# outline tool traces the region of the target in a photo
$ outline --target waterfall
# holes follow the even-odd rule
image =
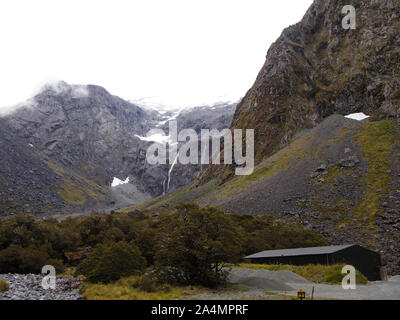
[[[171,173],[177,161],[179,155],[179,151],[178,151],[176,156],[168,172],[168,179],[166,192],[170,191],[169,190],[170,183],[170,179]]]
[[[167,178],[165,178],[163,182],[163,195],[167,194],[166,193],[166,184]]]

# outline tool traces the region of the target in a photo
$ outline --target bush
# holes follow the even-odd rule
[[[0,292],[4,292],[8,290],[9,288],[9,284],[3,280],[1,278],[0,280]]]
[[[266,216],[255,217],[247,215],[230,215],[230,217],[240,230],[243,238],[243,256],[266,250],[306,247],[311,247],[328,245],[324,238],[313,232],[304,229],[302,225],[291,223],[277,223],[273,218]]]
[[[17,215],[1,222],[0,227],[0,273],[40,273],[43,266],[47,264],[55,264],[55,267],[62,272],[63,268],[61,259],[63,255],[63,251],[73,246],[78,242],[76,238],[76,233],[70,232],[64,233],[60,227],[59,223],[55,220],[42,221],[32,216]]]
[[[39,247],[51,243],[52,247],[62,250],[66,248],[73,240],[66,239],[65,235],[59,227],[57,221],[51,220],[45,221],[41,221],[33,216],[17,215],[9,219],[2,221],[0,225],[0,250],[8,247],[12,245],[16,245],[24,248],[30,246]]]
[[[213,287],[225,284],[226,274],[223,270],[223,262],[236,262],[241,256],[241,237],[231,219],[221,211],[215,208],[200,209],[196,204],[185,203],[187,204],[181,204],[176,207],[177,212],[173,214],[164,216],[161,222],[159,244],[156,256],[156,265],[159,276],[163,281],[181,284],[198,284]]]
[[[0,273],[40,273],[42,268],[46,263],[46,262],[49,257],[48,250],[48,246],[43,246],[39,248],[33,247],[28,247],[24,248],[20,246],[12,244],[12,245],[5,249],[0,251]]]
[[[140,273],[146,267],[146,260],[141,254],[140,249],[131,242],[121,241],[114,244],[104,244],[97,246],[95,250],[77,267],[76,275],[84,275],[88,281],[96,283],[99,282],[106,283],[120,279],[120,278]]]

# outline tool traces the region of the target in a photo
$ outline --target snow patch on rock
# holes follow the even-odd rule
[[[127,177],[125,181],[119,179],[115,177],[114,176],[113,181],[111,185],[111,187],[115,187],[121,185],[129,183],[129,177]]]
[[[361,121],[366,119],[370,117],[371,116],[366,115],[363,113],[354,113],[352,114],[346,115],[345,118]]]

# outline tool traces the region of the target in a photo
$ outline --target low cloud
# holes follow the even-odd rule
[[[35,98],[40,93],[47,91],[52,91],[54,95],[71,95],[72,98],[84,98],[89,96],[89,91],[87,85],[71,85],[63,81],[57,80],[53,80],[55,81],[48,82],[41,86],[34,92],[33,97],[23,102],[19,103],[15,105],[7,106],[2,106],[0,109],[0,117],[4,117],[9,115],[21,108],[36,108],[38,104]]]
[[[73,98],[83,98],[89,96],[89,91],[86,85],[71,85],[63,81],[54,81],[56,82],[46,83],[39,91],[39,93],[44,91],[49,90],[53,91],[56,95],[66,94],[70,94]]]
[[[21,108],[33,108],[37,107],[37,100],[36,102],[35,98],[30,98],[30,99],[12,106],[2,106],[0,109],[0,117],[4,117],[9,115]]]

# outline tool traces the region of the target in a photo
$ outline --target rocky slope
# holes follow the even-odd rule
[[[0,119],[0,157],[1,161],[0,172],[0,214],[10,213],[14,213],[22,209],[25,212],[31,212],[35,209],[39,215],[46,209],[52,209],[57,212],[63,207],[56,189],[62,184],[61,178],[46,164],[46,160],[43,155],[25,141],[20,139],[4,119]]]
[[[92,85],[87,86],[69,85],[63,81],[47,86],[31,100],[21,105],[12,113],[0,118],[2,122],[0,138],[4,155],[1,161],[0,178],[3,182],[0,189],[0,213],[5,214],[20,212],[30,212],[35,214],[72,212],[76,213],[137,203],[150,199],[163,193],[165,180],[168,176],[169,165],[150,166],[146,160],[146,150],[152,142],[141,139],[151,129],[157,128],[166,129],[168,118],[176,117],[180,128],[197,128],[197,119],[202,113],[209,116],[201,121],[202,128],[229,127],[236,105],[227,104],[211,107],[204,106],[188,110],[179,114],[162,114],[155,110],[140,107],[108,93],[104,88]],[[169,187],[171,191],[193,181],[200,170],[200,166],[190,167],[177,167],[171,172]],[[123,187],[110,188],[114,177],[124,180],[129,176],[130,184]]]

